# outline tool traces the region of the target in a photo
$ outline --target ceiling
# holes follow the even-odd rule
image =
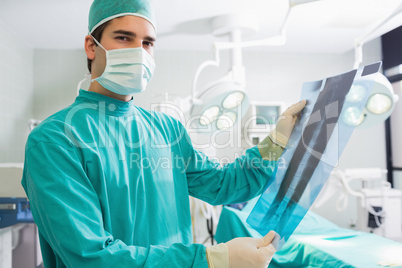
[[[343,53],[353,48],[355,39],[371,31],[376,24],[394,11],[402,0],[322,0],[295,6],[290,15],[286,33],[287,39],[286,45],[278,47],[264,47],[256,48],[267,51],[290,53]],[[189,0],[152,0],[155,9],[158,30],[157,39],[157,50],[211,50],[213,41],[223,41],[226,37],[215,38],[211,33],[210,20],[215,16],[234,13],[242,13],[251,14],[260,22],[259,33],[243,37],[243,40],[256,40],[278,35],[288,9],[288,1],[284,0],[205,0],[201,1]],[[32,47],[42,49],[79,49],[83,47],[84,39],[87,32],[87,17],[92,0],[0,0],[0,27],[6,27],[22,38]],[[371,35],[367,40],[373,39],[398,26],[402,25],[402,14],[398,14],[385,25]]]

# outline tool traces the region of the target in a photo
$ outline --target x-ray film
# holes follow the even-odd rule
[[[381,65],[381,61],[346,73],[319,81],[303,83],[301,99],[307,99],[307,104],[303,111],[299,122],[294,129],[287,146],[278,162],[275,172],[275,180],[272,180],[254,207],[247,220],[250,225],[262,235],[266,234],[271,230],[275,230],[281,237],[277,251],[281,248],[296,228],[315,200],[337,163],[356,125],[363,120],[363,111]]]

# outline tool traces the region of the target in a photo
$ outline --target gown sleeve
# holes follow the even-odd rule
[[[257,145],[247,150],[245,154],[237,159],[232,163],[222,166],[215,162],[210,160],[207,156],[193,147],[189,135],[183,126],[182,130],[181,147],[183,152],[189,191],[190,195],[209,203],[212,205],[231,204],[247,201],[261,194],[274,179],[274,171],[278,161],[277,160],[283,152],[283,148],[273,143],[268,138],[264,140],[264,144]]]
[[[41,236],[41,246],[45,260],[48,255],[46,266],[53,267],[97,267],[208,267],[205,246],[196,244],[188,245],[177,243],[169,247],[159,246],[140,247],[126,244],[120,240],[116,239],[108,232],[104,228],[101,206],[97,195],[81,163],[80,156],[75,146],[62,146],[58,143],[48,142],[38,142],[26,150],[25,166],[22,183],[29,198],[32,211]],[[149,224],[158,224],[150,222]]]

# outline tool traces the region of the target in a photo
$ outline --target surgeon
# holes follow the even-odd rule
[[[189,194],[214,205],[246,201],[262,193],[266,185],[272,182],[275,163],[285,147],[299,113],[305,105],[305,101],[293,105],[282,115],[274,131],[260,144],[252,148],[234,162],[223,167],[211,161],[202,153],[194,149],[186,130],[180,122],[164,114],[145,110],[135,105],[135,94],[144,91],[152,76],[155,66],[153,56],[156,33],[155,18],[148,0],[94,0],[89,13],[89,33],[85,39],[85,50],[91,75],[91,83],[88,91],[81,90],[74,103],[46,119],[31,132],[26,145],[24,170],[22,184],[29,198],[33,215],[39,231],[41,248],[45,267],[233,267],[267,267],[275,251],[271,243],[276,233],[270,232],[263,238],[237,238],[228,242],[209,247],[192,243],[191,218],[189,204]]]

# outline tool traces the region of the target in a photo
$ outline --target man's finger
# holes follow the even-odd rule
[[[306,105],[307,101],[304,99],[299,102],[295,104],[294,104],[287,109],[286,113],[287,113],[292,116],[294,116],[298,114]]]
[[[269,245],[272,241],[274,238],[276,234],[274,231],[271,231],[263,237],[259,239],[258,244],[257,242],[257,247],[265,247]]]

